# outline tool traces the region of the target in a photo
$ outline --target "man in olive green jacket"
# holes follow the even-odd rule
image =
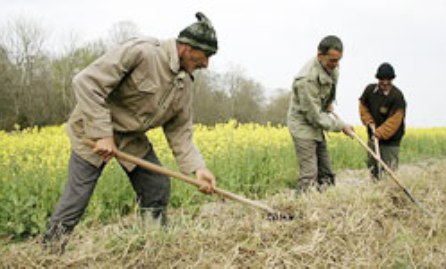
[[[199,11],[196,15],[198,21],[182,30],[177,39],[159,40],[152,38],[133,38],[105,54],[76,75],[73,81],[77,104],[67,124],[67,130],[72,146],[72,151],[69,163],[69,176],[67,185],[51,217],[48,228],[43,237],[43,244],[48,245],[56,241],[60,244],[60,238],[70,233],[79,221],[87,206],[97,181],[105,165],[115,154],[117,149],[158,164],[160,163],[145,132],[161,125],[181,171],[186,174],[195,173],[196,177],[206,186],[202,191],[209,194],[214,191],[216,183],[215,176],[207,169],[202,157],[193,141],[192,106],[191,84],[194,70],[208,67],[209,58],[217,52],[217,40],[215,31],[209,19]],[[166,207],[168,203],[170,191],[170,182],[168,177],[147,171],[124,161],[119,161],[131,181],[144,218],[152,218],[166,225]],[[84,138],[93,139],[96,143],[93,150],[83,143]],[[67,243],[64,239],[61,248]]]
[[[294,142],[299,166],[299,177],[297,185],[298,192],[306,191],[311,186],[316,186],[320,191],[326,186],[335,184],[335,175],[332,171],[328,152],[324,135],[324,131],[333,131],[337,132],[341,131],[350,136],[354,131],[351,125],[345,123],[338,118],[333,113],[333,102],[336,96],[336,86],[338,78],[338,65],[343,53],[343,46],[341,40],[335,36],[327,36],[319,43],[317,56],[308,62],[301,70],[294,80],[292,87],[293,90],[288,113],[288,127]]]

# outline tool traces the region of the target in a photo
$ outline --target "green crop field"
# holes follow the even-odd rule
[[[0,132],[0,207],[0,235],[5,236],[12,235],[16,238],[37,234],[41,232],[59,197],[66,181],[67,165],[70,147],[63,125],[10,133]],[[195,140],[209,167],[217,175],[219,187],[256,199],[275,193],[284,188],[293,188],[296,182],[297,168],[295,153],[288,131],[285,127],[264,126],[253,124],[240,124],[233,121],[215,127],[195,126]],[[100,180],[83,220],[84,225],[95,221],[106,223],[135,210],[134,194],[117,161],[111,161]],[[427,158],[446,157],[446,128],[432,128],[430,129],[408,129],[401,150],[402,163],[416,162]],[[346,168],[355,169],[365,168],[365,150],[355,141],[341,134],[329,133],[328,144],[335,170],[341,170]],[[185,183],[174,180],[170,206],[174,208],[181,206],[193,208],[216,198],[201,195],[191,186],[184,187]],[[158,156],[166,167],[176,170],[176,165],[161,130],[157,129],[147,134],[155,146]],[[366,130],[357,127],[357,131],[364,140]]]

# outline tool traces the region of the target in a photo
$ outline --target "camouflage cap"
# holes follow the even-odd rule
[[[216,53],[218,48],[216,33],[209,19],[201,12],[197,12],[196,17],[199,21],[194,23],[182,30],[179,34],[177,41],[188,44],[193,47],[200,49],[211,55]]]

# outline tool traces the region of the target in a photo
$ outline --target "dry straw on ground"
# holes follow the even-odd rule
[[[37,239],[0,248],[0,263],[2,267],[23,268],[43,268],[52,267],[75,268],[286,268],[446,268],[446,213],[444,207],[446,200],[446,160],[425,162],[418,165],[402,166],[398,175],[402,182],[433,214],[431,218],[418,209],[392,181],[388,180],[376,184],[371,182],[366,171],[345,171],[339,174],[337,186],[321,194],[314,191],[296,198],[293,191],[286,190],[263,201],[273,207],[296,215],[295,220],[272,222],[265,220],[265,214],[229,201],[203,205],[200,211],[171,210],[169,217],[172,222],[166,230],[143,228],[137,225],[134,216],[130,216],[113,225],[88,227],[80,227],[76,230],[64,255],[60,256],[46,254],[41,250]]]

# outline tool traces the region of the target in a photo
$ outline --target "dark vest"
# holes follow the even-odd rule
[[[406,107],[406,103],[404,97],[402,93],[397,87],[393,86],[388,95],[386,96],[379,90],[375,92],[374,91],[378,84],[369,84],[366,88],[360,99],[363,104],[368,108],[375,122],[377,128],[382,124],[398,110],[402,109],[405,113]],[[405,128],[404,117],[402,122],[395,134],[387,140],[381,140],[379,144],[388,145],[399,145],[401,140],[405,132]],[[371,131],[368,127],[368,134],[371,138]]]

